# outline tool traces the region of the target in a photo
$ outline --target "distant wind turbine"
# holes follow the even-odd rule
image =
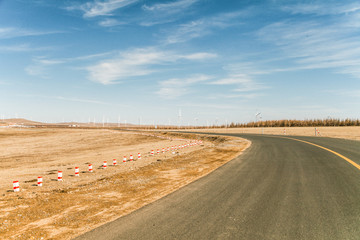
[[[181,110],[182,109],[179,109],[178,116],[178,128],[180,128],[182,115]]]

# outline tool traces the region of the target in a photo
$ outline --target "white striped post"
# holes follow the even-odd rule
[[[75,167],[75,176],[78,177],[79,175],[79,167]]]
[[[15,192],[19,192],[20,190],[19,181],[13,181],[13,191]]]
[[[62,175],[62,171],[58,171],[58,181],[62,181],[63,180],[62,177],[63,173]]]
[[[40,175],[37,179],[37,186],[41,187],[43,184],[43,180],[41,176]]]

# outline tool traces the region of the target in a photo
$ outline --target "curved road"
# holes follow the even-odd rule
[[[324,149],[302,142],[280,136],[231,134],[251,140],[253,144],[245,153],[208,175],[169,195],[126,216],[95,229],[79,237],[78,239],[147,239],[247,239],[251,240],[312,239],[336,240],[341,239],[360,239],[360,170],[337,155]],[[290,137],[314,143],[334,151],[360,164],[360,142],[347,140],[309,137]]]

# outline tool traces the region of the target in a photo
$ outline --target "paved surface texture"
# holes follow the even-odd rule
[[[360,171],[346,161],[332,153],[312,145],[279,136],[271,136],[236,134],[231,134],[251,140],[253,144],[244,154],[223,166],[212,173],[173,193],[168,196],[115,221],[104,225],[79,237],[78,239],[186,239],[238,239],[261,240],[272,239],[276,240],[287,239],[322,239],[327,240],[334,239],[360,239]],[[309,137],[289,137],[308,141],[323,146],[339,153],[360,164],[360,142],[347,140]]]

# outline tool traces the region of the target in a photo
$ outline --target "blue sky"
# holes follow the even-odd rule
[[[174,0],[167,1],[133,0],[84,0],[80,1],[32,0],[0,0],[0,118],[22,117],[34,120],[51,122],[72,121],[92,121],[127,122],[149,124],[177,124],[180,108],[182,124],[222,124],[226,122],[246,122],[255,120],[255,114],[260,111],[263,120],[278,119],[341,118],[360,118],[360,3],[356,1],[286,1],[270,0],[266,1]]]

